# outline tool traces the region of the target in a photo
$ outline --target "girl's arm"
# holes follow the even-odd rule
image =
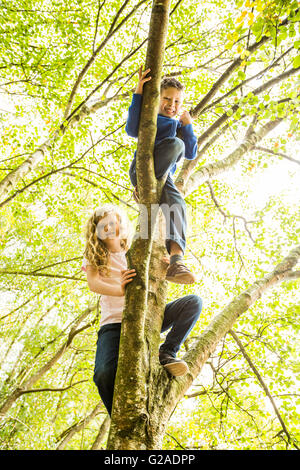
[[[104,281],[103,279],[99,278],[97,270],[92,266],[88,265],[86,268],[87,280],[89,288],[92,292],[99,294],[111,296],[116,296],[120,297],[125,295],[125,286],[134,279],[133,278],[136,274],[134,269],[122,271],[121,281],[113,278],[109,278],[108,277],[109,281]]]

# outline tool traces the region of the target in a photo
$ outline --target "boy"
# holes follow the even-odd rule
[[[195,277],[182,261],[186,245],[186,209],[185,202],[172,180],[172,176],[176,170],[176,163],[183,157],[191,160],[195,158],[197,153],[197,139],[193,132],[191,115],[186,111],[180,114],[183,100],[183,85],[177,80],[173,78],[166,78],[161,83],[159,108],[157,122],[157,131],[154,149],[154,162],[156,179],[160,179],[167,173],[167,178],[161,194],[160,204],[167,221],[167,234],[166,247],[170,257],[170,263],[166,275],[168,281],[180,284],[191,284],[195,282]],[[139,80],[130,106],[125,130],[130,137],[138,137],[139,123],[143,89],[143,85],[152,78],[148,76],[150,68],[143,72],[140,66],[139,73]],[[137,201],[136,151],[129,172],[132,184],[135,188],[134,195]],[[176,136],[177,130],[181,129],[181,140]],[[175,119],[175,115],[179,115],[179,120]]]

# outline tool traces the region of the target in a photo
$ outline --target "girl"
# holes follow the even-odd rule
[[[96,209],[88,221],[86,231],[86,246],[82,269],[86,272],[89,289],[93,292],[101,295],[100,301],[101,311],[100,329],[98,335],[97,347],[93,379],[98,389],[101,398],[109,414],[111,414],[114,384],[117,367],[122,316],[124,305],[126,285],[134,280],[136,273],[134,269],[128,270],[126,256],[125,256],[130,244],[130,230],[127,218],[118,207],[108,204]],[[188,295],[167,304],[165,308],[162,332],[171,329],[159,351],[160,364],[170,373],[174,376],[180,376],[187,373],[188,367],[184,361],[176,358],[176,354],[197,321],[202,309],[202,299],[195,295]]]

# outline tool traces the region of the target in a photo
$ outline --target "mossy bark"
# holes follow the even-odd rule
[[[109,449],[142,449],[151,448],[154,444],[150,436],[148,441],[149,405],[151,401],[153,376],[157,375],[158,363],[158,353],[159,335],[163,310],[163,302],[159,301],[157,307],[152,311],[153,315],[149,324],[148,310],[155,296],[151,292],[151,279],[149,283],[149,269],[155,225],[153,221],[157,215],[157,210],[154,217],[153,206],[158,207],[160,186],[155,178],[153,152],[156,133],[156,127],[163,59],[168,23],[170,0],[153,0],[146,64],[146,68],[151,67],[151,81],[144,85],[142,106],[140,120],[136,160],[138,190],[145,217],[141,221],[142,226],[133,243],[127,255],[129,268],[135,268],[137,275],[133,282],[127,286],[121,332],[118,366],[115,383],[112,417],[107,447]],[[162,286],[161,290],[162,298],[165,290]],[[147,233],[146,237],[140,235]]]

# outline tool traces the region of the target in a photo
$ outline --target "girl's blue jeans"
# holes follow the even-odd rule
[[[170,254],[170,240],[176,242],[180,247],[184,254],[186,245],[186,205],[184,200],[175,185],[170,174],[171,167],[184,156],[185,148],[183,141],[177,137],[165,138],[155,145],[154,150],[154,159],[155,175],[158,180],[167,174],[167,178],[161,194],[160,206],[163,212],[167,222],[166,231],[167,229],[166,248]],[[133,186],[137,186],[136,167],[136,159],[134,158],[130,166],[129,175]]]
[[[111,323],[103,326],[99,329],[95,362],[94,375],[93,379],[98,389],[101,398],[109,414],[111,415],[115,376],[117,368],[121,327],[121,323]],[[188,295],[167,304],[165,308],[164,317],[161,331],[162,333],[170,329],[163,344],[160,347],[160,352],[165,352],[174,357],[198,320],[202,309],[202,299],[196,295]]]

